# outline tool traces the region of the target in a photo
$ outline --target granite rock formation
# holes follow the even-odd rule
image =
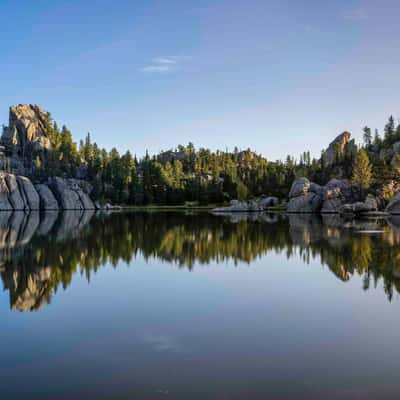
[[[352,154],[357,152],[357,147],[355,143],[354,139],[350,139],[352,135],[348,132],[344,132],[339,135],[330,143],[328,147],[324,152],[322,156],[322,160],[324,167],[328,167],[333,165],[337,162],[339,158],[343,156]]]
[[[312,183],[306,178],[298,178],[293,183],[289,195],[289,202],[287,208],[287,212],[292,213],[338,213],[345,204],[352,204],[359,201],[359,191],[346,180],[332,179],[324,186]]]
[[[12,152],[14,154],[22,156],[28,151],[39,151],[51,149],[51,142],[47,135],[47,126],[49,119],[49,114],[36,105],[25,105],[22,104],[10,107],[9,116],[9,126],[3,129],[2,141]]]
[[[46,184],[37,184],[35,187],[28,178],[4,172],[0,172],[0,211],[25,210],[56,210],[60,209],[69,210],[91,210],[96,209],[88,194],[91,188],[86,182],[73,179],[54,178]]]

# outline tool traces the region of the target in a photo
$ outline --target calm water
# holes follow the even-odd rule
[[[400,220],[347,222],[335,216],[320,218],[308,216],[247,215],[215,216],[205,213],[121,213],[97,216],[90,213],[44,214],[0,213],[0,270],[3,289],[0,298],[0,391],[2,399],[345,399],[398,399],[400,391]]]

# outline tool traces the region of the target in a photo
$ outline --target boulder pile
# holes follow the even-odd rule
[[[323,213],[327,214],[331,213],[358,214],[369,212],[376,212],[378,208],[377,200],[370,194],[365,200],[361,202],[359,191],[356,187],[352,186],[347,180],[331,179],[324,187],[311,182],[306,178],[298,178],[293,183],[289,195],[289,202],[287,208],[287,212],[292,213]]]

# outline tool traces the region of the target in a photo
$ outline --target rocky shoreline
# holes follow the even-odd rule
[[[364,216],[377,217],[400,214],[400,193],[397,194],[388,202],[381,198],[369,194],[362,200],[359,190],[347,180],[331,179],[326,185],[322,186],[312,182],[303,177],[295,180],[292,185],[288,196],[290,201],[280,202],[278,198],[265,196],[255,200],[244,201],[232,200],[229,206],[216,208],[212,211],[216,213],[228,212],[257,212],[278,210],[283,211],[289,214],[338,214],[350,217]]]
[[[35,185],[26,177],[5,172],[0,172],[0,211],[25,210],[93,210],[100,207],[96,206],[89,196],[90,187],[86,182],[75,179],[58,177],[50,179],[45,183]]]

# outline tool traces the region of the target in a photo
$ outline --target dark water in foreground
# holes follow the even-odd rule
[[[335,216],[321,218],[306,216],[249,215],[213,216],[206,213],[122,213],[98,216],[88,213],[71,212],[62,214],[0,214],[0,271],[3,288],[0,298],[0,399],[356,399],[398,399],[400,391],[400,219],[385,221],[344,222]]]

